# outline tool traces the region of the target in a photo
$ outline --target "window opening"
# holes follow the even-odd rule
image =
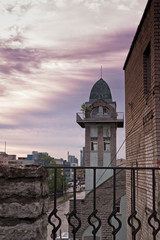
[[[91,151],[97,151],[98,149],[98,141],[97,137],[91,137]]]
[[[109,115],[110,114],[110,110],[108,108],[104,107],[103,108],[103,114],[105,115]]]
[[[97,107],[93,109],[92,112],[93,117],[94,115],[98,115],[99,111],[99,108]]]
[[[151,87],[151,56],[150,43],[149,43],[145,51],[144,52],[143,56],[144,62],[144,92],[146,95],[149,91]]]
[[[110,149],[110,137],[105,137],[103,138],[104,146],[104,151],[108,151],[109,153]]]

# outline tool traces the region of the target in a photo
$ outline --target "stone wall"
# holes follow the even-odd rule
[[[48,209],[48,185],[46,181],[47,173],[46,169],[40,165],[32,165],[18,166],[0,166],[0,240],[47,240],[47,217],[46,213]]]

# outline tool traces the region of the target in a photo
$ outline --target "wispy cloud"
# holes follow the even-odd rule
[[[8,150],[11,153],[16,153],[25,154],[33,150],[46,151],[50,154],[62,157],[66,157],[66,150],[78,156],[80,148],[84,145],[84,131],[76,124],[75,115],[80,109],[81,104],[88,100],[91,89],[93,85],[100,77],[100,66],[103,65],[103,77],[109,85],[112,92],[113,100],[117,101],[117,111],[124,111],[124,80],[122,67],[134,34],[146,2],[146,0],[142,0],[141,3],[137,0],[70,0],[55,0],[51,1],[47,0],[26,0],[22,1],[12,0],[2,0],[0,8],[0,27],[1,31],[0,42],[0,104],[1,108],[0,127],[1,131],[0,140],[10,142]]]

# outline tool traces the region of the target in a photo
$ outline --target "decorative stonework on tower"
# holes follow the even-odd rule
[[[77,123],[83,128],[85,128],[85,166],[116,166],[116,131],[118,127],[122,128],[124,122],[123,117],[123,113],[116,113],[116,102],[112,102],[112,97],[110,89],[107,83],[101,78],[94,85],[91,90],[90,94],[89,101],[82,104],[82,112],[77,114]],[[109,178],[113,174],[110,171],[104,172],[104,170],[99,170],[97,174],[97,179],[99,179],[99,182],[97,182],[97,186]],[[91,174],[90,170],[86,170],[86,190],[89,191],[92,187],[89,178]]]

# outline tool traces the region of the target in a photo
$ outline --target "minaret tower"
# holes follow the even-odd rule
[[[77,114],[77,123],[83,128],[85,128],[85,166],[116,166],[116,131],[118,127],[122,129],[124,121],[123,117],[123,113],[116,113],[116,102],[112,102],[112,97],[110,89],[107,83],[101,78],[93,86],[90,93],[89,102],[85,102],[82,106],[82,112]],[[112,171],[98,170],[97,173],[97,186],[112,176]],[[86,170],[86,191],[89,192],[92,188],[92,170]]]

